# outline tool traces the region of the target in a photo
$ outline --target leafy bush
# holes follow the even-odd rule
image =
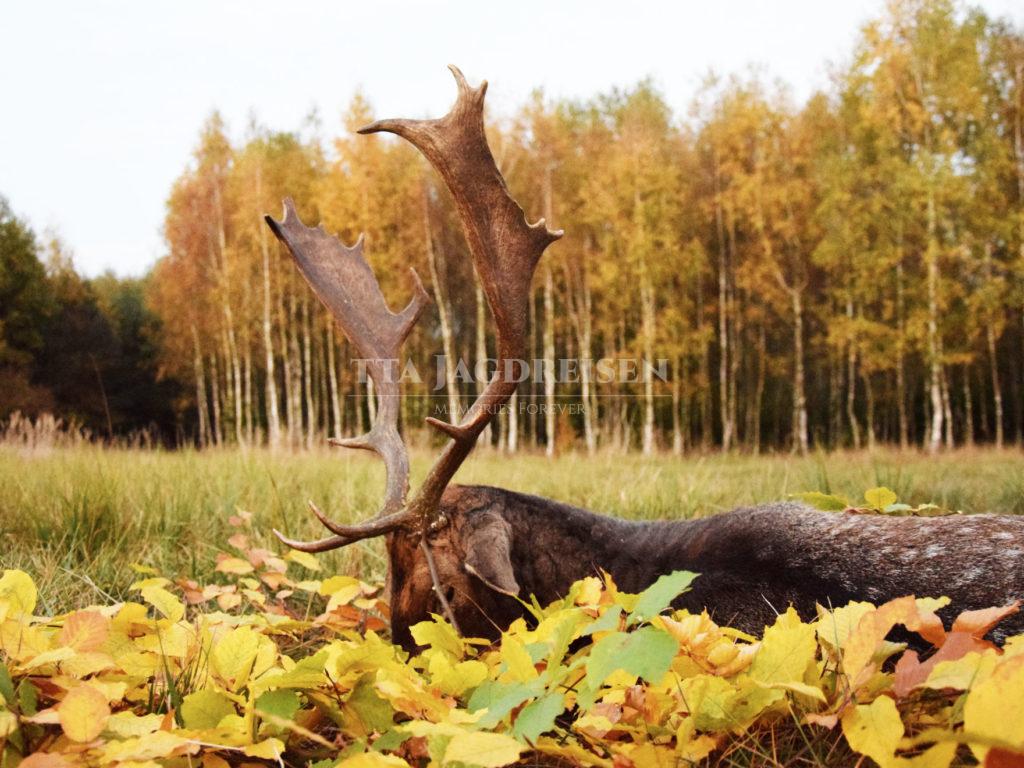
[[[523,760],[552,765],[627,766],[675,765],[730,757],[732,764],[784,764],[797,753],[816,763],[847,765],[865,756],[882,766],[944,766],[974,759],[1008,765],[1024,759],[1024,636],[1013,637],[999,650],[983,636],[1017,605],[962,614],[948,631],[935,614],[945,599],[904,597],[879,606],[855,602],[804,622],[790,609],[758,638],[716,624],[708,615],[668,609],[696,575],[682,572],[667,575],[639,595],[621,593],[610,579],[587,578],[574,585],[565,599],[546,607],[531,606],[532,622],[518,621],[494,644],[460,637],[439,616],[412,629],[424,651],[411,657],[385,639],[387,607],[375,587],[346,576],[317,577],[318,561],[302,553],[280,556],[249,545],[244,514],[231,541],[238,555],[223,555],[217,567],[220,583],[173,582],[138,565],[137,601],[88,608],[52,618],[36,616],[37,588],[26,572],[8,569],[0,580],[0,737],[3,766],[196,765],[214,768],[247,763],[328,766],[501,766]],[[885,638],[899,624],[936,649],[925,658]]]

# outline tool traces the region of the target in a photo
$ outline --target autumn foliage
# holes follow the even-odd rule
[[[531,222],[542,216],[566,233],[541,262],[531,296],[529,357],[547,360],[664,359],[666,380],[601,381],[584,365],[570,382],[527,381],[487,439],[510,449],[531,445],[657,449],[869,446],[879,441],[937,448],[981,441],[1002,444],[1021,428],[1020,325],[1024,263],[1024,45],[1012,26],[945,0],[904,1],[866,25],[828,88],[802,103],[756,77],[711,78],[685,111],[674,111],[650,81],[581,100],[553,100],[538,93],[511,116],[491,115],[488,128],[497,163]],[[312,444],[325,434],[357,434],[372,418],[373,402],[349,361],[352,354],[262,225],[263,214],[279,215],[283,196],[298,200],[300,216],[351,243],[363,232],[372,264],[393,304],[409,295],[408,266],[422,274],[438,307],[410,339],[409,354],[424,380],[403,380],[406,424],[470,402],[478,387],[451,364],[435,387],[438,353],[472,366],[493,353],[493,332],[449,198],[415,152],[405,145],[351,132],[374,118],[369,102],[359,95],[327,139],[319,130],[280,134],[257,126],[239,143],[216,115],[204,128],[194,159],[173,187],[166,220],[168,253],[153,273],[152,300],[164,322],[165,365],[189,386],[182,408],[191,434],[202,443]],[[585,406],[560,418],[554,406],[567,401]]]
[[[663,577],[639,595],[621,593],[608,578],[589,577],[575,584],[564,599],[546,607],[531,605],[531,621],[518,620],[495,645],[459,636],[439,616],[412,629],[422,651],[412,657],[387,641],[387,608],[377,588],[346,576],[325,576],[314,556],[293,552],[283,556],[249,545],[247,513],[232,518],[237,530],[218,565],[218,584],[166,579],[141,565],[131,602],[96,606],[54,617],[37,616],[40,599],[30,576],[10,569],[0,579],[0,736],[4,765],[40,766],[194,764],[213,766],[264,763],[329,766],[500,766],[515,763],[594,766],[650,766],[722,761],[741,754],[773,764],[812,754],[819,764],[848,765],[865,755],[880,766],[946,766],[976,759],[992,765],[1018,765],[1024,756],[1024,638],[1014,636],[998,649],[984,635],[1018,605],[962,613],[947,630],[935,612],[949,602],[941,597],[903,597],[879,606],[863,603],[821,609],[811,622],[786,609],[758,638],[717,624],[709,615],[670,610],[670,602],[699,575],[679,571]],[[891,640],[893,630],[903,631],[915,648]]]

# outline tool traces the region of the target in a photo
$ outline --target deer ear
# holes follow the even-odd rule
[[[520,588],[515,578],[511,561],[512,533],[511,527],[498,513],[491,511],[483,511],[471,516],[463,528],[462,541],[465,553],[465,569],[495,591],[512,596],[518,596]]]

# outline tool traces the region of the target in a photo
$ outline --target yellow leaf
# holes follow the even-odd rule
[[[9,614],[15,616],[19,614],[29,617],[33,614],[37,599],[37,589],[31,577],[21,570],[5,570],[0,580],[0,603],[7,603]]]
[[[114,762],[145,761],[169,757],[178,754],[195,754],[201,748],[198,743],[177,735],[168,731],[159,730],[152,733],[118,742],[108,742],[103,749],[103,762]]]
[[[222,573],[235,574],[245,574],[253,572],[254,569],[251,563],[241,558],[228,556],[220,559],[216,566],[215,570]]]
[[[210,689],[204,689],[188,694],[184,699],[181,705],[181,715],[186,728],[201,729],[215,728],[224,717],[236,714],[235,705],[226,695]]]
[[[211,661],[213,668],[228,685],[231,691],[235,691],[242,687],[251,675],[259,649],[259,637],[250,626],[242,626],[227,632],[216,644],[211,653]]]
[[[429,666],[432,684],[446,695],[457,696],[479,685],[488,677],[488,667],[482,662],[475,659],[454,664],[443,654],[435,654],[431,659]]]
[[[843,733],[851,749],[870,758],[884,768],[893,763],[894,754],[901,738],[904,734],[904,727],[894,701],[886,696],[880,696],[869,705],[859,705],[847,711],[841,721]]]
[[[74,650],[67,648],[56,648],[41,653],[34,656],[27,662],[21,665],[21,669],[25,671],[32,670],[50,664],[55,664],[71,658],[75,655]]]
[[[148,587],[165,587],[171,584],[169,579],[162,577],[152,577],[133,582],[129,587],[129,591],[140,591]]]
[[[501,640],[500,659],[506,665],[506,670],[499,679],[503,681],[522,682],[528,682],[538,676],[535,665],[521,640],[508,633],[504,633]]]
[[[117,666],[112,657],[106,653],[92,652],[83,653],[79,652],[61,662],[61,670],[72,677],[83,678]]]
[[[818,635],[820,641],[836,649],[844,647],[852,633],[864,615],[877,609],[873,604],[865,602],[851,602],[847,605],[831,610],[827,610],[819,604],[818,608],[819,620],[813,624]]]
[[[376,752],[367,752],[343,759],[335,765],[335,768],[408,768],[409,764],[403,759],[393,755],[386,755]]]
[[[444,763],[459,762],[482,768],[499,768],[517,762],[522,751],[521,745],[513,738],[504,734],[481,732],[464,732],[453,736],[445,749]]]
[[[290,550],[284,559],[298,564],[312,571],[320,571],[321,567],[318,560],[312,554],[296,550]]]
[[[88,652],[101,650],[109,634],[111,620],[94,611],[76,611],[67,616],[59,636],[59,641],[62,646],[68,647],[80,652]]]
[[[97,738],[104,729],[110,716],[110,710],[105,696],[95,689],[87,685],[80,685],[69,692],[56,708],[58,713],[61,726],[66,736],[74,742],[87,742]]]
[[[575,604],[579,605],[594,606],[599,605],[603,590],[603,585],[600,579],[594,576],[589,576],[581,580],[574,585],[575,597]]]
[[[18,717],[12,712],[5,710],[0,710],[0,740],[4,739],[14,732],[18,730]]]
[[[877,487],[869,490],[864,493],[864,497],[871,509],[878,511],[883,511],[892,504],[896,503],[897,499],[896,493],[885,487]]]
[[[320,586],[319,594],[330,597],[325,611],[329,613],[339,606],[346,605],[362,594],[362,586],[359,580],[346,576],[334,576],[323,581]]]
[[[827,699],[821,688],[805,683],[792,681],[788,682],[772,683],[766,687],[772,689],[789,691],[814,699],[823,703],[827,703]]]
[[[107,724],[107,731],[121,738],[128,738],[141,736],[159,730],[164,717],[158,714],[137,715],[130,711],[123,711],[112,715]]]
[[[185,610],[184,606],[179,599],[162,587],[156,585],[144,587],[141,591],[142,598],[151,605],[162,615],[172,622],[180,621],[184,616]]]
[[[281,756],[284,752],[284,744],[278,738],[269,738],[256,744],[244,747],[243,751],[245,755],[268,760],[279,761]]]
[[[419,622],[410,628],[412,636],[418,645],[425,646],[448,654],[455,660],[462,658],[464,651],[463,643],[453,628],[440,616],[432,615],[432,620]]]
[[[1000,659],[994,651],[989,650],[983,653],[971,652],[958,659],[938,662],[929,674],[927,679],[920,687],[942,690],[944,689],[965,690],[978,685],[989,677]]]
[[[964,730],[968,734],[1002,742],[1018,749],[1024,749],[1024,731],[1020,728],[1024,720],[1024,656],[1016,656],[1005,660],[996,667],[988,678],[973,688],[968,694],[964,708]],[[977,758],[983,762],[989,747],[972,744],[971,748]]]
[[[802,622],[794,609],[790,607],[785,613],[778,616],[774,624],[765,630],[762,641],[750,667],[749,674],[756,681],[769,685],[783,683],[800,683],[804,681],[808,668],[814,663],[817,647],[814,628]]]
[[[897,768],[948,768],[956,754],[958,745],[956,741],[938,742],[920,754],[909,758],[896,758],[893,764]]]

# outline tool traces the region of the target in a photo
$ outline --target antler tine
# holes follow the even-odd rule
[[[442,118],[431,120],[384,119],[359,129],[359,133],[392,132],[416,146],[443,178],[453,196],[482,287],[496,323],[499,369],[460,424],[454,425],[430,417],[428,423],[452,438],[409,507],[425,526],[436,513],[442,492],[474,445],[479,434],[516,389],[526,345],[527,304],[533,272],[545,248],[563,235],[561,231],[548,231],[543,219],[532,225],[527,222],[523,210],[510,195],[486,140],[483,116],[486,82],[473,89],[458,68],[449,66],[458,87],[458,97],[452,109]]]
[[[396,315],[388,308],[375,276],[364,258],[362,237],[350,248],[318,227],[310,229],[300,221],[291,199],[285,199],[283,219],[279,222],[268,216],[265,220],[277,238],[286,245],[302,275],[356,349],[375,385],[378,401],[377,419],[369,432],[357,438],[332,440],[331,444],[375,452],[385,463],[387,477],[383,505],[376,517],[362,524],[344,525],[329,520],[314,504],[310,506],[322,523],[337,535],[314,542],[299,542],[274,533],[287,545],[300,550],[316,552],[340,547],[361,539],[384,534],[405,524],[411,515],[402,511],[408,491],[409,466],[407,450],[398,430],[400,388],[397,380],[389,374],[389,366],[397,363],[399,349],[430,300],[415,270],[411,270],[414,283],[414,295],[406,307]]]

